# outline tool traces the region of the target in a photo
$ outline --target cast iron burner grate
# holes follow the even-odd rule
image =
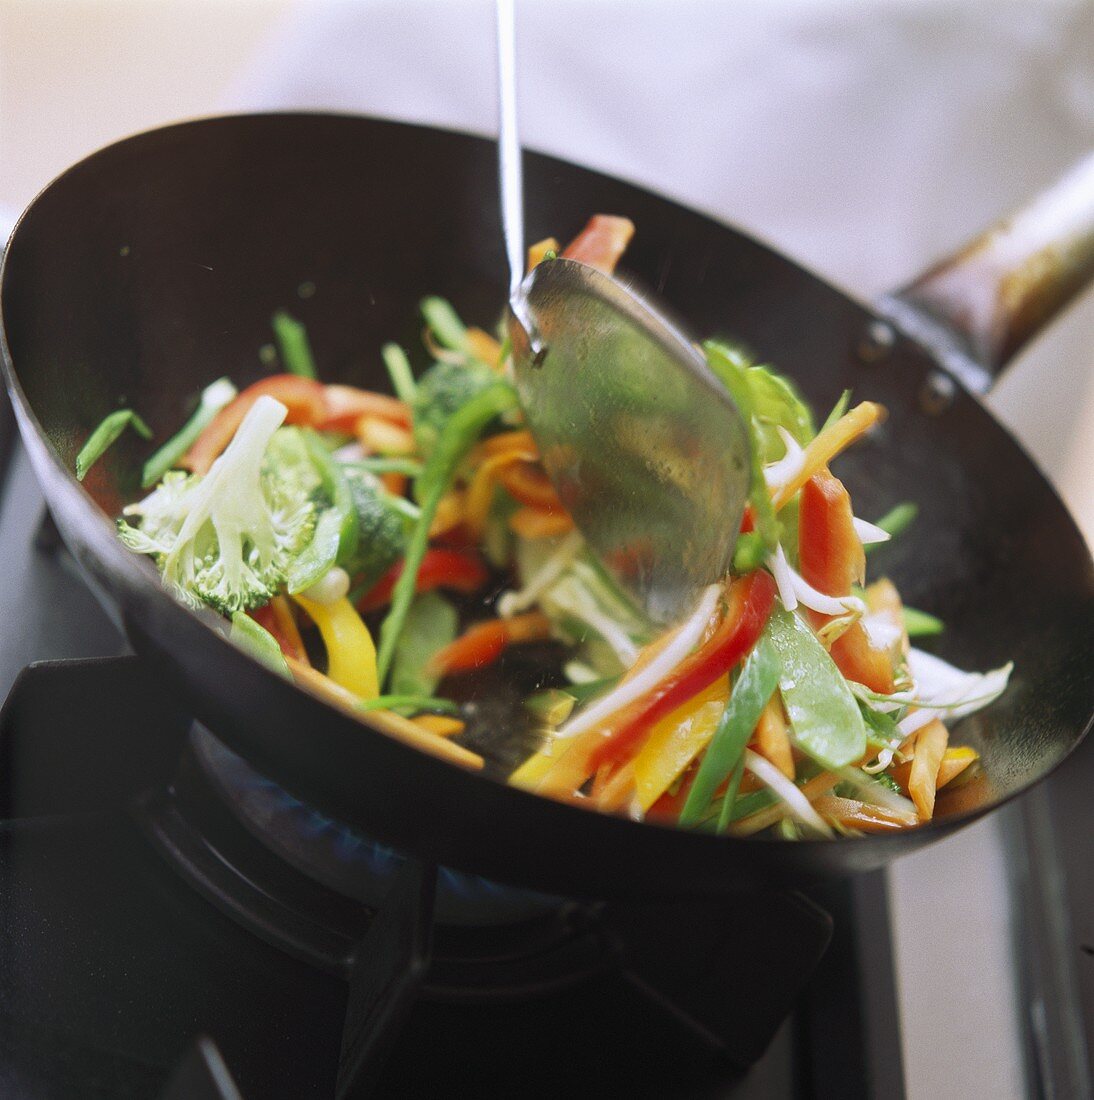
[[[581,904],[484,883],[389,854],[323,820],[263,779],[163,700],[135,657],[33,665],[19,677],[0,718],[0,747],[6,776],[20,777],[4,791],[0,811],[7,822],[56,814],[60,799],[67,814],[100,810],[103,798],[130,808],[143,831],[204,896],[259,938],[349,984],[335,1096],[367,1095],[381,1079],[385,1058],[417,999],[486,1003],[530,1002],[611,972],[643,1003],[651,1032],[680,1025],[723,1062],[746,1066],[762,1055],[823,953],[832,929],[829,915],[799,894],[775,893],[703,903]],[[232,1095],[217,1051],[206,1042],[194,1048],[180,1073],[195,1096],[199,1076],[214,1095]],[[238,799],[239,790],[284,809],[273,819],[312,822],[295,840],[311,840],[285,859],[285,837],[262,829],[252,803]],[[366,877],[370,904],[325,885],[331,866],[309,875],[310,862],[333,854],[338,871]],[[481,915],[456,909],[462,923],[433,920],[437,896],[471,890]],[[69,776],[102,773],[96,759],[104,755],[114,763],[96,789],[58,777],[58,759]],[[78,720],[80,737],[66,734]]]

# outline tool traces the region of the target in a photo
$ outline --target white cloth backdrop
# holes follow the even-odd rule
[[[522,131],[527,144],[646,183],[752,231],[863,298],[898,284],[992,217],[1008,209],[1094,145],[1094,10],[1084,2],[937,0],[736,0],[521,0],[518,7]],[[1006,853],[990,820],[942,846],[898,864],[892,876],[907,1076],[910,1097],[1019,1096],[1022,1090],[1004,887]],[[328,107],[491,132],[495,124],[492,5],[486,0],[361,0],[349,3],[300,3],[232,95],[231,107]],[[1093,530],[1094,526],[1094,301],[1088,300],[1016,366],[992,399]]]

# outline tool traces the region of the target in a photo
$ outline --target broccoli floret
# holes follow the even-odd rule
[[[356,550],[349,560],[341,563],[352,576],[360,576],[359,585],[364,588],[371,588],[394,563],[404,556],[407,540],[406,521],[377,477],[366,470],[347,466],[344,471],[357,517],[358,537]]]
[[[289,564],[311,540],[317,511],[312,497],[319,479],[293,431],[278,432],[287,408],[270,396],[261,396],[253,405],[227,448],[205,476],[175,472],[167,473],[159,486],[141,502],[125,510],[126,515],[139,517],[138,527],[120,519],[118,527],[121,540],[134,551],[155,557],[166,585],[193,607],[204,601],[227,615],[260,605],[272,598],[284,583]]]
[[[421,452],[427,457],[431,452],[441,431],[452,415],[461,407],[497,381],[497,375],[488,367],[478,362],[456,363],[441,361],[433,365],[417,381],[416,392],[412,410],[415,439]]]

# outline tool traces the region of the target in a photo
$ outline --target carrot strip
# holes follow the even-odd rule
[[[520,503],[534,508],[555,511],[564,511],[563,506],[548,476],[538,465],[527,461],[517,461],[506,465],[499,469],[498,478],[510,495]]]
[[[611,275],[635,232],[634,224],[628,218],[598,214],[591,217],[585,227],[570,243],[562,253],[564,257],[584,263]]]
[[[852,799],[824,794],[812,803],[819,814],[836,824],[870,833],[897,831],[916,826],[919,822],[914,815]]]
[[[729,832],[736,836],[752,835],[769,827],[784,817],[789,812],[785,803],[780,801],[729,826]],[[830,772],[824,772],[814,777],[801,786],[802,793],[812,802],[832,789],[840,780],[839,776]]]
[[[496,369],[501,366],[501,345],[498,340],[480,328],[476,327],[469,327],[466,331],[466,340],[469,351],[478,360]]]
[[[768,702],[760,716],[754,735],[755,750],[764,757],[792,781],[795,777],[795,768],[793,754],[788,732],[787,722],[780,698],[777,692]]]
[[[473,476],[466,492],[465,517],[465,524],[470,534],[477,539],[481,537],[486,525],[493,499],[498,472],[507,466],[529,457],[534,457],[534,452],[515,448],[487,457],[480,463]]]
[[[289,602],[284,596],[276,596],[270,603],[273,615],[280,632],[279,640],[287,656],[293,656],[310,665],[302,638]],[[292,652],[285,651],[285,642],[291,648]]]
[[[411,720],[427,731],[441,737],[450,737],[458,735],[464,731],[465,723],[460,719],[447,715],[424,714],[415,717]]]
[[[573,520],[567,512],[534,508],[526,506],[519,509],[510,516],[508,522],[510,529],[520,537],[534,539],[553,537],[568,533],[574,528]]]
[[[510,450],[528,451],[534,459],[538,454],[534,439],[529,431],[521,429],[499,433],[490,437],[478,444],[472,454],[472,462]]]
[[[355,423],[354,431],[359,441],[366,450],[372,453],[397,456],[414,454],[416,447],[414,437],[410,430],[379,417],[371,415],[361,416]]]
[[[948,730],[940,720],[934,719],[915,733],[915,754],[912,760],[908,782],[909,795],[915,805],[921,820],[926,821],[932,819],[937,788],[938,773],[948,742]]]
[[[367,711],[367,724],[377,727],[384,733],[414,748],[472,770],[481,770],[484,764],[483,757],[459,745],[425,731],[411,720],[386,710]],[[295,680],[325,701],[338,707],[365,723],[365,714],[358,708],[359,698],[317,670],[292,658],[286,658]]]

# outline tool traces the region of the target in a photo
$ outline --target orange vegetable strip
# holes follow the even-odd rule
[[[327,384],[323,388],[324,419],[316,426],[321,430],[352,431],[355,423],[363,416],[376,417],[406,428],[411,427],[411,415],[409,407],[402,401],[387,394],[382,394],[352,386],[337,384]]]
[[[611,275],[634,233],[636,227],[628,218],[599,214],[592,216],[582,231],[570,243],[562,253],[564,257],[584,263]]]
[[[916,732],[915,739],[915,754],[911,764],[908,782],[909,795],[915,805],[921,820],[926,821],[932,819],[937,788],[938,773],[948,744],[948,730],[939,719],[935,719]]]
[[[567,512],[541,509],[524,506],[513,513],[509,518],[508,524],[512,531],[523,538],[532,539],[553,537],[567,533],[574,528],[573,520]]]
[[[504,432],[492,436],[478,444],[472,454],[472,461],[513,450],[528,452],[533,460],[538,454],[534,439],[529,431],[521,429]]]
[[[478,327],[469,327],[466,331],[466,338],[468,350],[478,360],[494,368],[499,368],[501,360],[501,345],[496,338]]]
[[[777,511],[788,503],[805,484],[812,477],[831,462],[833,458],[858,438],[869,428],[884,416],[884,407],[872,402],[862,402],[818,435],[805,447],[801,468],[796,475],[773,494],[773,504]]]
[[[253,404],[263,395],[271,396],[286,406],[288,410],[285,423],[317,426],[325,418],[324,386],[317,381],[293,374],[278,374],[261,379],[244,389],[227,405],[219,411],[194,442],[181,461],[181,465],[196,473],[204,475],[231,440]]]
[[[843,483],[825,468],[812,476],[802,487],[799,508],[798,542],[801,575],[811,585],[824,594],[836,597],[850,594],[853,584],[863,584],[865,576],[865,551],[853,523],[854,518],[849,495]]]
[[[443,738],[427,732],[412,721],[390,711],[376,710],[367,712],[367,723],[364,714],[358,708],[359,698],[317,670],[292,658],[286,659],[297,683],[308,688],[323,700],[344,710],[365,723],[376,727],[393,738],[429,754],[473,770],[480,770],[484,763],[481,756]]]
[[[729,831],[732,835],[743,836],[752,835],[769,827],[787,815],[789,811],[785,803],[781,801],[729,825]],[[830,791],[840,780],[839,776],[830,772],[823,772],[803,784],[800,789],[807,799],[811,802]]]
[[[551,622],[542,613],[533,611],[504,620],[495,619],[473,625],[452,642],[435,653],[429,662],[431,670],[440,675],[473,670],[491,663],[499,657],[508,645],[545,639],[550,636]]]
[[[525,461],[518,461],[499,468],[498,479],[514,499],[522,504],[535,508],[556,511],[564,511],[563,506],[550,480],[544,471],[536,464]]]
[[[303,641],[290,604],[284,596],[276,596],[269,604],[279,630],[279,642],[282,636],[291,648],[292,652],[285,655],[296,657],[306,663],[310,664]]]
[[[448,737],[455,736],[463,732],[466,724],[460,719],[447,715],[425,714],[414,717],[412,721],[427,731],[441,737]]]
[[[795,777],[795,768],[792,749],[788,733],[787,723],[780,698],[776,692],[770,699],[762,712],[754,734],[754,749],[781,771],[792,782]]]
[[[365,415],[356,420],[353,430],[359,441],[366,450],[376,454],[397,456],[414,454],[416,449],[414,438],[410,430],[385,419],[372,415]]]
[[[896,831],[916,826],[919,822],[913,815],[856,800],[830,795],[823,795],[813,802],[814,807],[822,816],[837,824],[871,833]]]
[[[519,461],[528,456],[534,457],[534,452],[523,451],[515,448],[485,458],[479,465],[473,476],[466,492],[465,523],[470,534],[477,539],[482,536],[493,500],[498,471],[511,464]]]
[[[604,785],[596,796],[597,805],[602,810],[610,812],[621,811],[629,805],[635,794],[636,785],[634,760],[633,759],[620,766]]]

